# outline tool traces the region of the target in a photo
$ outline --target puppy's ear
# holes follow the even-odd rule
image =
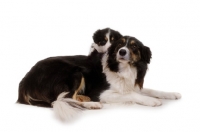
[[[115,41],[119,40],[122,36],[117,30],[115,34],[114,33]]]
[[[150,63],[150,59],[152,58],[152,54],[150,48],[145,46],[143,46],[141,56],[142,60],[146,62],[146,63]]]
[[[98,43],[98,41],[100,38],[99,39],[99,34],[101,34],[101,30],[100,29],[96,31],[93,35],[93,41],[96,43]]]

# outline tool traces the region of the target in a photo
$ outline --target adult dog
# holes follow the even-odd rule
[[[108,83],[106,81],[105,76],[102,72],[101,59],[103,52],[105,52],[109,46],[122,37],[120,33],[112,29],[106,28],[107,29],[98,30],[94,33],[93,38],[94,42],[91,47],[96,49],[92,49],[89,56],[77,55],[79,56],[69,56],[51,57],[37,62],[25,76],[22,80],[19,85],[19,91],[17,103],[39,106],[48,107],[52,107],[52,104],[54,104],[54,110],[59,110],[58,103],[53,103],[57,98],[58,100],[62,97],[65,97],[66,100],[63,102],[60,101],[60,106],[70,109],[74,108],[74,107],[91,109],[93,108],[97,109],[103,106],[98,102],[81,102],[79,98],[81,94],[86,95],[93,101],[99,101],[100,93],[108,87]],[[73,113],[66,111],[69,116]],[[62,92],[66,92],[69,94],[62,94]]]
[[[105,44],[112,39],[110,30],[116,33],[122,38],[115,37],[106,53],[98,53],[98,51],[103,52],[106,50],[98,50],[93,49],[91,53],[88,57],[84,56],[76,56],[54,57],[48,58],[37,63],[27,74],[20,83],[19,88],[19,95],[18,102],[21,103],[49,107],[53,106],[55,113],[59,116],[64,119],[74,114],[78,111],[85,108],[88,109],[98,109],[102,107],[101,103],[136,103],[148,106],[158,106],[163,103],[157,98],[168,99],[178,99],[182,96],[178,93],[157,91],[143,88],[144,79],[151,56],[150,48],[143,45],[140,41],[133,37],[126,36],[122,37],[118,32],[109,29],[107,33],[103,35],[99,38],[106,40]],[[91,100],[91,102],[81,102],[76,99],[78,95],[83,95],[88,96]],[[100,42],[96,44],[102,43]]]
[[[124,37],[123,37],[115,43],[109,48],[107,53],[102,57],[103,72],[106,76],[106,79],[109,84],[109,88],[100,94],[100,100],[101,102],[112,103],[116,102],[119,103],[124,103],[128,102],[129,103],[131,102],[140,104],[148,106],[158,106],[162,104],[162,102],[156,98],[165,99],[178,99],[182,96],[178,93],[157,91],[143,88],[144,79],[147,69],[148,66],[146,65],[150,63],[151,55],[152,55],[149,47],[144,46],[139,40],[133,37],[126,36]]]

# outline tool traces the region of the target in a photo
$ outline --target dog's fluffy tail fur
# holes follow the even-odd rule
[[[76,102],[75,100],[67,98],[63,98],[69,93],[66,92],[64,92],[60,94],[57,98],[57,100],[52,103],[53,109],[53,110],[58,117],[63,120],[70,119],[68,118],[72,117],[78,113],[83,109],[82,107],[77,105],[74,103],[72,103],[73,101]]]
[[[72,117],[73,117],[82,111],[82,110],[87,109],[98,109],[102,108],[102,105],[98,102],[80,102],[70,98],[65,98],[65,97],[68,93],[66,92],[64,92],[58,95],[57,100],[52,103],[53,109],[53,110],[58,117],[63,120],[66,120]]]

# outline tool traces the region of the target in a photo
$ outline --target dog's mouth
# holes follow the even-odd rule
[[[118,60],[125,61],[127,61],[125,58],[121,57],[120,56]]]
[[[127,58],[129,57],[126,57],[118,56],[117,60],[120,62],[128,62],[131,61]]]

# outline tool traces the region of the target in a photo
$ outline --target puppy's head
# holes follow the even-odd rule
[[[106,52],[109,47],[115,42],[123,36],[119,33],[119,32],[109,28],[104,28],[106,29],[101,29],[100,31],[100,29],[95,32],[93,36],[94,44],[92,45],[94,49],[96,49],[99,53],[103,53]]]
[[[144,46],[140,41],[133,37],[125,36],[124,36],[113,44],[108,50],[108,58],[107,63],[108,61],[108,66],[109,66],[111,70],[116,71],[118,70],[118,64],[121,63],[129,65],[133,65],[138,63],[141,62],[145,64],[146,64],[150,63],[151,55],[152,55],[149,47]]]

